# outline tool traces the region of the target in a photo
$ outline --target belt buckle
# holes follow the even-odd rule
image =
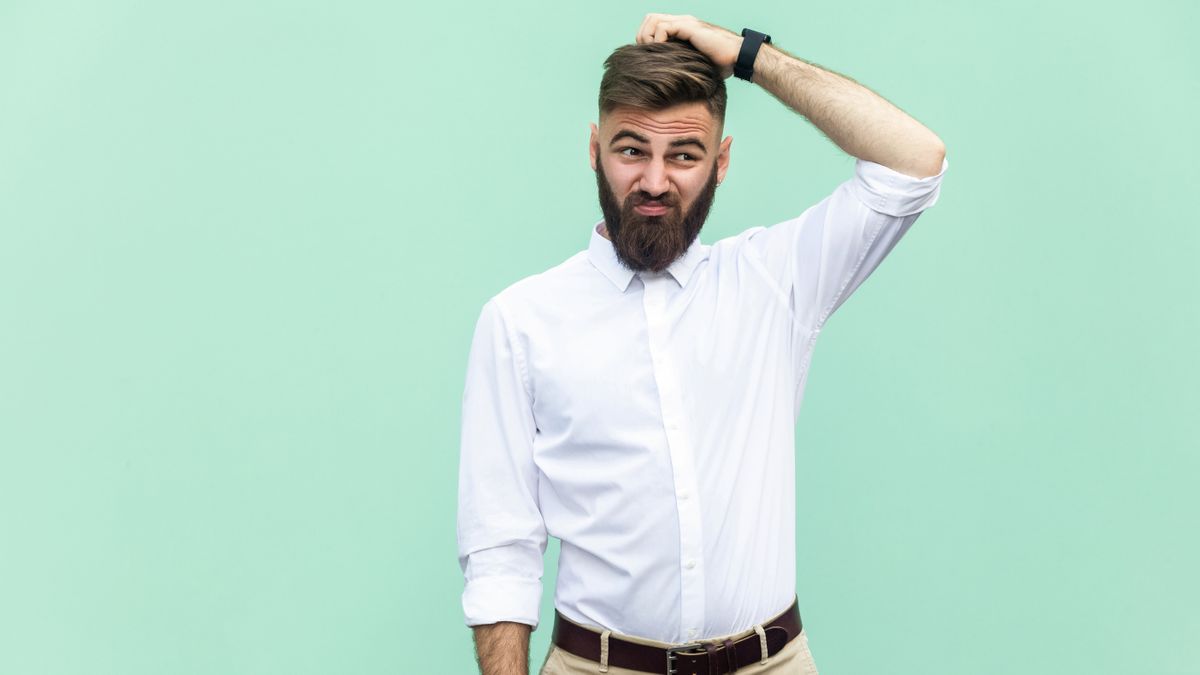
[[[678,652],[704,649],[704,645],[699,642],[694,642],[670,647],[666,649],[667,655],[667,668],[666,675],[674,675],[678,672],[674,667],[674,661],[677,659],[676,652]]]

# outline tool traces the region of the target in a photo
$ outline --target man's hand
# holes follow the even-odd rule
[[[723,77],[727,78],[731,76],[744,38],[724,28],[704,22],[691,15],[676,15],[652,13],[646,15],[636,37],[637,44],[664,42],[671,38],[688,41],[717,65]]]

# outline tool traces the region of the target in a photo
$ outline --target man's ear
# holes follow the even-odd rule
[[[590,127],[591,131],[589,143],[589,149],[590,163],[593,171],[597,171],[597,166],[599,146],[599,140],[598,129],[595,123],[590,123]]]
[[[732,136],[726,136],[721,143],[717,163],[717,182],[723,182],[728,168],[730,153],[730,149],[732,141]]]

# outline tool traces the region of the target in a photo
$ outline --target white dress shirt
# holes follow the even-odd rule
[[[707,246],[698,240],[663,273],[635,273],[623,267],[594,222],[588,248],[546,271],[514,282],[483,305],[470,348],[463,400],[457,529],[459,563],[466,580],[462,603],[467,626],[510,620],[538,627],[546,535],[561,539],[555,606],[572,621],[675,644],[740,632],[787,609],[795,597],[795,427],[815,341],[827,319],[874,270],[923,211],[936,203],[947,160],[938,175],[917,179],[865,160],[856,160],[854,176],[798,216],[769,227],[756,226]]]

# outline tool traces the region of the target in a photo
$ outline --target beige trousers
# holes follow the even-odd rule
[[[734,675],[819,675],[808,645],[806,631],[802,628],[801,632],[785,645],[783,649],[768,658],[765,664],[758,662],[741,666]],[[578,656],[551,643],[548,653],[538,675],[589,675],[600,673],[607,675],[647,675],[641,671],[615,667]],[[633,642],[664,648],[664,673],[666,666],[665,649],[672,644],[610,632],[609,636]],[[724,639],[736,640],[757,633],[753,627],[742,632],[699,641],[721,644]],[[591,631],[599,633],[589,626],[584,627]],[[680,675],[694,675],[680,672]]]

